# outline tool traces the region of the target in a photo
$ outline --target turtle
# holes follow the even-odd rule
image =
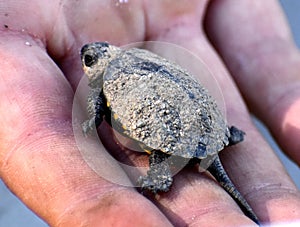
[[[123,49],[107,42],[93,42],[83,46],[80,53],[83,70],[87,77],[90,90],[87,100],[87,111],[90,118],[81,124],[84,135],[88,135],[90,131],[96,129],[104,119],[119,132],[137,142],[143,151],[149,153],[149,168],[147,175],[138,177],[138,185],[143,189],[153,193],[166,192],[170,190],[173,181],[171,169],[175,162],[168,161],[169,157],[175,157],[186,160],[190,163],[206,163],[207,169],[237,203],[246,215],[256,223],[259,224],[258,218],[248,203],[232,183],[221,163],[218,153],[226,147],[236,144],[244,140],[245,133],[241,130],[234,126],[228,126],[215,100],[204,86],[199,83],[186,69],[156,54],[144,49],[138,48]]]

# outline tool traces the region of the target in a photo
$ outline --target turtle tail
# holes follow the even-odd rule
[[[220,160],[218,156],[217,156],[213,162],[209,167],[207,170],[211,173],[220,184],[229,194],[236,202],[240,207],[245,214],[246,215],[257,224],[260,226],[259,220],[258,219],[254,212],[248,203],[236,188],[228,176],[223,166],[222,165]]]

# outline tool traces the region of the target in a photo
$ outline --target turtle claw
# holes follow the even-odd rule
[[[169,175],[162,175],[157,173],[157,171],[153,170],[149,170],[147,176],[140,176],[138,179],[138,185],[143,189],[141,190],[146,190],[151,192],[154,194],[158,193],[159,192],[165,192],[169,191],[173,181],[172,177]]]
[[[82,123],[82,132],[85,137],[87,137],[94,129],[95,131],[95,117],[92,118],[87,120]]]
[[[141,190],[146,190],[151,192],[154,194],[158,193],[159,192],[165,192],[169,191],[173,181],[172,177],[168,176],[160,175],[158,175],[153,178],[153,177],[155,174],[156,173],[149,174],[149,172],[147,176],[140,176],[138,179],[138,185],[143,189]]]

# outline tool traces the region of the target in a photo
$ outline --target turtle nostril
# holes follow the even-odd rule
[[[85,66],[90,67],[94,64],[95,60],[96,59],[92,56],[87,54],[84,56],[84,62]]]

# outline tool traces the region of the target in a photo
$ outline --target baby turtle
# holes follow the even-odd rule
[[[150,168],[146,175],[139,178],[138,182],[141,187],[154,193],[161,191],[168,192],[172,183],[171,163],[167,161],[169,156],[176,156],[182,159],[190,159],[194,163],[206,162],[209,167],[207,169],[239,205],[246,215],[258,224],[258,219],[249,205],[232,183],[221,164],[218,154],[223,148],[243,141],[245,133],[233,126],[228,127],[214,100],[208,93],[206,89],[193,79],[190,74],[179,66],[157,55],[146,50],[134,48],[127,50],[122,49],[105,42],[97,42],[83,46],[81,50],[81,58],[84,71],[88,78],[91,90],[88,99],[88,112],[91,118],[83,123],[83,131],[86,136],[89,131],[98,127],[104,118],[119,131],[124,135],[138,142],[142,149],[150,153],[149,162]]]

